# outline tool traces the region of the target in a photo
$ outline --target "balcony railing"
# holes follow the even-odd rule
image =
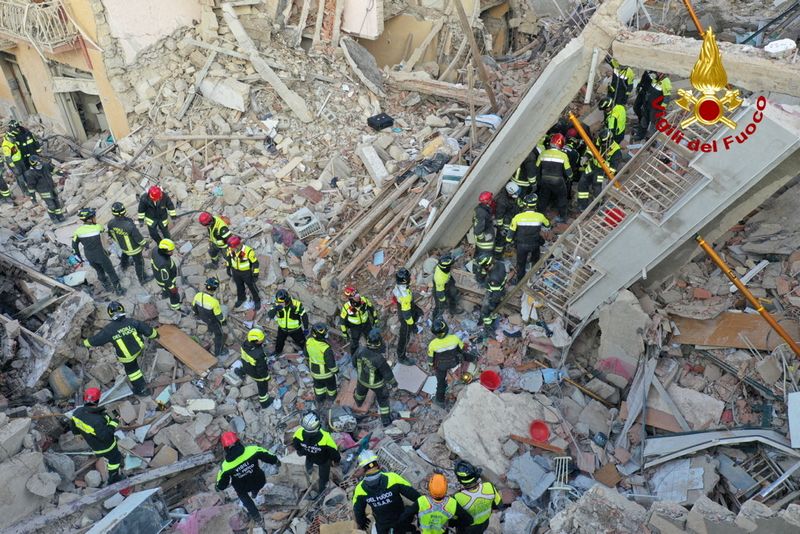
[[[55,53],[73,48],[79,32],[67,14],[61,0],[48,0],[35,3],[31,1],[19,0],[0,0],[0,34],[15,40],[25,40],[35,47],[40,54],[44,52]]]

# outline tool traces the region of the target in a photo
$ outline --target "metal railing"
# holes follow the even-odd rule
[[[42,51],[54,53],[66,47],[71,48],[80,32],[69,18],[61,0],[48,0],[37,3],[21,0],[0,0],[0,34],[19,40],[24,40],[31,43],[41,55]]]

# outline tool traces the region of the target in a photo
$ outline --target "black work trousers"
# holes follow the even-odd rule
[[[451,277],[446,284],[443,291],[434,290],[435,305],[433,315],[434,319],[441,316],[446,305],[450,314],[455,315],[459,298],[459,293],[454,279]]]
[[[64,220],[63,209],[60,201],[55,190],[45,192],[41,192],[40,195],[45,203],[50,219],[55,222],[59,222]]]
[[[162,284],[158,283],[161,288],[161,292],[162,298],[168,298],[170,303],[170,308],[175,311],[179,311],[181,307],[180,293],[176,285],[170,289],[165,288]],[[170,283],[174,284],[174,280]]]
[[[313,378],[313,385],[317,402],[323,402],[327,399],[335,399],[337,392],[337,383],[335,375],[325,378]]]
[[[297,346],[300,351],[302,352],[306,339],[302,328],[298,328],[293,330],[286,330],[278,327],[278,332],[276,337],[275,352],[277,354],[282,354],[286,340],[289,336]]]
[[[146,382],[138,362],[138,357],[130,362],[121,362],[131,384],[131,388],[135,395],[141,394],[146,388]]]
[[[375,393],[376,402],[379,408],[379,412],[382,418],[390,415],[389,394],[389,389],[384,385],[377,388],[369,388],[360,382],[357,383],[354,393],[354,399],[357,406],[361,406],[366,398],[369,389],[372,389]]]
[[[211,320],[205,321],[209,332],[213,335],[214,343],[214,356],[218,357],[222,354],[224,342],[224,335],[222,330],[222,326],[218,320],[215,318]]]
[[[484,327],[491,327],[497,318],[497,313],[494,311],[501,301],[505,291],[487,291],[481,307],[481,316]]]
[[[528,261],[530,260],[531,264],[535,264],[540,259],[540,248],[539,244],[522,243],[518,243],[516,247],[517,257],[516,265],[517,269],[517,280],[519,280],[526,274]]]
[[[316,463],[309,457],[305,457],[305,464],[306,470],[310,473],[313,468],[313,465],[319,465],[319,477],[318,492],[322,493],[328,484],[330,477],[331,461],[329,460],[322,463]]]
[[[243,303],[246,299],[246,295],[245,286],[249,289],[257,312],[261,305],[261,301],[258,289],[256,285],[256,280],[251,271],[238,271],[234,270],[232,273],[232,277],[236,287],[237,295],[236,303],[234,307],[237,307]]]
[[[437,379],[435,398],[437,402],[441,403],[445,403],[445,398],[447,386],[447,379],[448,367],[439,367],[437,366],[435,370],[436,381]]]
[[[347,324],[347,332],[350,343],[350,354],[353,356],[360,345],[360,339],[366,336],[372,326],[368,323],[359,325]]]
[[[91,258],[86,258],[92,268],[94,268],[101,283],[106,289],[109,289],[109,280],[114,287],[119,286],[119,279],[108,256],[104,254],[103,256]]]
[[[403,319],[401,319],[396,352],[398,360],[405,360],[407,347],[411,336],[416,330],[416,326],[407,324]]]
[[[226,247],[219,248],[215,243],[209,243],[208,250],[211,262],[216,263],[221,255],[225,256],[224,255],[224,251]]]
[[[142,251],[130,255],[124,252],[120,258],[120,265],[123,270],[127,269],[131,263],[133,264],[137,278],[142,286],[145,282],[144,264]]]
[[[9,187],[2,176],[0,176],[0,197],[7,199],[11,199],[12,195],[11,191]]]
[[[389,524],[376,524],[375,527],[378,534],[415,534],[419,532],[412,522],[416,516],[411,516],[405,519],[402,517],[398,519],[395,523]]]
[[[234,486],[234,490],[251,518],[257,521],[260,519],[261,515],[253,499],[257,496],[261,488],[250,490],[240,490]]]
[[[158,221],[160,220],[156,220],[151,224],[147,224],[148,231],[150,236],[157,244],[163,239],[171,239],[171,235],[168,228],[168,221],[166,220]]]
[[[539,200],[539,205],[542,213],[551,207],[555,207],[558,211],[558,216],[565,220],[567,216],[568,200],[568,193],[566,183],[563,177],[549,176],[544,176],[541,181],[540,185]]]

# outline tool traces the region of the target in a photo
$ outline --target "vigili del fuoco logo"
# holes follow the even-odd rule
[[[727,76],[713,30],[709,27],[704,34],[700,55],[691,72],[690,79],[692,90],[678,90],[679,98],[675,103],[681,108],[691,113],[677,128],[666,120],[666,108],[663,103],[663,95],[653,101],[652,106],[658,110],[656,129],[668,136],[676,143],[681,144],[684,140],[684,133],[680,128],[686,128],[696,122],[710,127],[720,122],[734,131],[738,125],[727,115],[744,103],[737,90],[727,90]],[[767,103],[766,98],[759,96],[756,103],[756,110],[753,114],[751,122],[737,135],[726,136],[721,139],[723,150],[728,150],[735,144],[742,144],[757,131],[757,124],[763,120],[763,112]],[[690,151],[710,153],[720,150],[716,139],[706,143],[700,139],[689,140],[685,145]]]

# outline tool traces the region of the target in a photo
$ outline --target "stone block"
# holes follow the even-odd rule
[[[218,78],[206,77],[200,84],[200,93],[209,100],[220,105],[243,112],[245,111],[249,103],[250,86],[233,78]]]
[[[598,352],[598,359],[617,358],[631,363],[635,366],[644,349],[644,343],[643,336],[650,322],[650,318],[643,310],[636,296],[628,290],[621,290],[614,302],[601,306],[599,314],[599,325],[601,332],[601,340]]]
[[[161,467],[172,464],[178,460],[178,452],[172,447],[165,445],[156,454],[149,463],[149,468],[154,468]]]
[[[20,451],[24,439],[31,427],[32,421],[30,418],[11,418],[9,422],[0,427],[0,461],[6,460],[12,457]]]
[[[367,171],[375,183],[377,187],[382,187],[385,179],[388,178],[389,174],[383,162],[374,147],[367,145],[359,147],[356,151],[356,153],[364,165]]]
[[[2,478],[2,484],[0,484],[0,524],[7,526],[31,514],[38,512],[41,506],[50,500],[30,492],[26,487],[29,479],[45,470],[42,453],[36,452],[26,452],[15,456],[11,459],[0,464],[0,471]]]

